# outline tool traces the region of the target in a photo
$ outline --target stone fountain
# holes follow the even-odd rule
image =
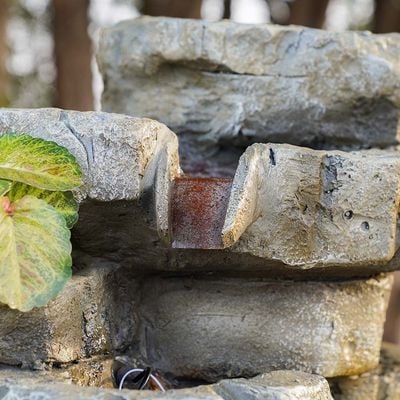
[[[400,154],[397,148],[400,129],[400,36],[350,32],[335,33],[303,28],[143,17],[117,25],[103,32],[98,58],[105,84],[102,112],[84,113],[54,109],[0,109],[0,133],[17,131],[57,142],[74,153],[84,172],[84,186],[75,194],[80,202],[80,219],[73,232],[74,274],[64,291],[46,307],[25,314],[4,307],[0,308],[0,399],[74,398],[85,399],[310,399],[369,400],[400,399],[400,354],[394,346],[381,344],[385,314],[395,269],[400,269],[398,233],[400,190]],[[172,383],[168,393],[111,389],[110,366],[116,356],[138,367],[150,366]]]

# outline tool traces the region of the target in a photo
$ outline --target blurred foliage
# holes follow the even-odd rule
[[[9,74],[9,97],[3,106],[26,107],[45,107],[51,105],[54,93],[54,81],[55,73],[52,50],[53,44],[52,40],[50,7],[48,0],[12,0],[9,12],[6,33],[8,48],[7,70]]]

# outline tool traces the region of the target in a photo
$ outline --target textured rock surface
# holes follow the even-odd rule
[[[332,399],[330,392],[329,386],[323,377],[295,371],[274,371],[259,376],[250,380],[242,379],[225,380],[218,384],[214,385],[215,390],[225,399],[234,400],[328,400]]]
[[[111,370],[113,362],[113,358],[109,355],[104,356],[93,356],[89,358],[75,361],[76,362],[62,365],[59,365],[51,370],[51,375],[75,384],[82,386],[106,388],[113,388],[113,383],[111,374]]]
[[[129,202],[113,202],[112,207],[108,204],[90,202],[82,205],[80,213],[81,222],[75,228],[76,247],[88,254],[99,256],[131,266],[138,270],[171,270],[232,273],[243,271],[302,279],[322,279],[357,276],[370,276],[375,273],[399,269],[399,253],[392,259],[398,247],[396,236],[399,199],[400,167],[400,155],[396,153],[370,151],[349,153],[317,151],[286,145],[253,145],[243,156],[235,177],[223,233],[225,245],[234,245],[223,251],[200,251],[170,249],[166,243],[160,242],[156,232],[149,227],[147,214]],[[193,231],[191,239],[205,234]],[[284,268],[285,263],[297,268]],[[200,207],[198,218],[202,218]],[[190,238],[191,232],[185,234]]]
[[[157,210],[157,227],[162,235],[167,229],[168,207],[167,200],[169,183],[174,176],[178,174],[179,166],[177,138],[167,127],[153,120],[133,118],[122,115],[94,112],[86,112],[66,111],[58,109],[38,109],[34,110],[16,109],[0,109],[0,135],[9,132],[21,132],[48,140],[52,140],[65,147],[76,157],[84,172],[84,184],[79,194],[82,199],[87,198],[100,201],[123,200],[138,200],[145,192],[150,192],[151,206]]]
[[[153,278],[144,284],[139,318],[141,322],[140,333],[143,355],[150,365],[180,377],[188,377],[214,381],[223,377],[252,376],[269,370],[292,369],[315,373],[329,377],[362,373],[378,365],[380,347],[387,302],[392,280],[392,276],[382,276],[366,281],[349,281],[341,283],[303,282],[276,282],[247,279],[239,280],[164,278]]]
[[[96,259],[100,258],[118,263],[134,270],[138,273],[161,272],[177,273],[220,274],[224,276],[231,276],[243,273],[272,278],[286,278],[300,280],[333,280],[356,277],[369,277],[379,272],[399,270],[400,266],[400,251],[388,264],[361,264],[315,265],[311,268],[306,269],[299,267],[288,267],[281,261],[258,257],[247,252],[234,252],[234,247],[223,250],[209,250],[171,249],[167,244],[160,240],[156,232],[148,224],[147,216],[141,208],[131,202],[124,201],[110,203],[94,202],[82,202],[80,210],[80,219],[73,232],[75,260],[79,260],[79,267],[96,265]]]
[[[63,111],[57,109],[19,110],[1,109],[0,114],[0,134],[9,131],[21,131],[55,141],[67,147],[79,160],[85,173],[85,184],[79,193],[81,200],[80,219],[73,232],[73,241],[76,264],[80,267],[95,264],[99,258],[142,271],[155,270],[177,270],[232,273],[245,270],[260,274],[302,279],[334,279],[338,277],[365,276],[399,268],[398,254],[389,264],[381,265],[390,258],[397,247],[394,238],[398,201],[398,156],[366,154],[366,158],[359,154],[314,152],[305,149],[275,145],[272,159],[267,147],[256,145],[246,152],[238,169],[230,208],[225,225],[224,239],[227,245],[239,239],[232,249],[198,252],[187,250],[172,249],[164,239],[169,236],[170,181],[180,173],[176,136],[164,126],[154,121],[104,113],[83,113]],[[284,268],[284,263],[312,267],[309,271]],[[353,213],[351,219],[345,219],[345,213],[351,209]],[[247,198],[243,198],[240,191],[245,185]],[[242,231],[259,216],[241,238]],[[292,183],[284,186],[283,181]]]
[[[116,390],[105,389],[85,388],[73,385],[59,384],[50,385],[45,383],[32,385],[28,383],[12,382],[7,381],[2,386],[0,382],[0,398],[3,400],[48,400],[52,399],[63,400],[149,400],[157,399],[182,400],[224,400],[210,387],[204,387],[196,389],[182,390],[170,392],[163,394],[156,392],[141,391],[137,392],[125,391],[121,392]]]
[[[87,270],[75,275],[60,294],[44,308],[38,308],[28,313],[22,313],[4,306],[0,308],[0,362],[6,364],[31,366],[40,367],[43,362],[52,363],[52,362],[63,363],[90,356],[123,349],[131,343],[136,330],[135,311],[135,297],[139,291],[135,287],[135,281],[131,279],[127,287],[127,273],[121,274],[116,266],[104,267],[98,264],[97,268]]]
[[[226,173],[234,164],[221,169],[230,157],[235,161],[237,154],[226,155],[226,149],[214,147],[214,152],[207,152],[208,160],[198,148],[190,150],[191,140],[204,144],[242,147],[255,142],[284,142],[320,148],[387,146],[397,144],[400,127],[400,70],[399,66],[400,34],[375,35],[365,32],[330,32],[291,26],[257,25],[240,24],[228,21],[216,22],[160,18],[142,17],[129,21],[125,21],[103,32],[98,58],[105,83],[103,98],[103,110],[156,118],[183,136],[188,143],[188,153],[195,158],[183,163],[184,170],[204,172],[215,171]],[[212,157],[221,166],[208,166]]]
[[[172,390],[165,393],[146,391],[131,391],[125,390],[121,392],[116,390],[85,388],[79,386],[64,384],[68,382],[60,376],[48,373],[23,371],[9,368],[0,368],[0,400],[44,400],[56,398],[63,400],[75,399],[80,400],[143,400],[160,399],[183,400],[295,400],[331,400],[329,385],[323,377],[294,371],[277,371],[259,376],[250,380],[240,379],[222,381],[216,385],[202,386],[188,389]]]
[[[335,400],[400,400],[400,347],[392,344],[384,343],[381,350],[381,355],[379,367],[362,375],[345,378],[338,378],[330,380],[331,387]]]
[[[348,153],[337,151],[317,151],[295,146],[274,144],[255,144],[248,148],[242,156],[234,179],[223,231],[223,240],[226,246],[230,246],[240,239],[232,250],[281,261],[287,264],[309,266],[333,264],[376,264],[390,261],[398,247],[396,241],[397,221],[400,196],[400,153],[390,153],[372,150],[368,151]]]

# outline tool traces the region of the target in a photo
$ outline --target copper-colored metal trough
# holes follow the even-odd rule
[[[232,178],[209,178],[187,177],[181,177],[174,180],[172,191],[171,208],[172,248],[201,249],[222,249],[221,234],[227,209],[232,182]]]

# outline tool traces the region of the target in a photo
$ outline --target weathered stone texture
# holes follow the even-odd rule
[[[23,132],[55,141],[69,149],[83,166],[85,184],[78,194],[81,200],[80,219],[73,231],[73,245],[76,264],[80,267],[91,264],[100,258],[142,271],[154,270],[219,271],[229,272],[250,271],[265,275],[304,279],[370,276],[375,273],[399,269],[399,255],[386,264],[396,250],[395,235],[398,201],[399,156],[395,153],[376,153],[372,151],[357,154],[334,152],[321,152],[281,145],[255,145],[244,154],[236,175],[223,235],[225,246],[238,242],[232,247],[225,250],[195,252],[187,250],[171,249],[168,242],[171,238],[169,213],[171,196],[171,180],[180,174],[176,136],[164,126],[154,121],[104,113],[79,113],[54,109],[24,110],[1,109],[0,114],[0,134],[10,131]],[[307,270],[285,268],[285,264],[312,267]],[[347,220],[345,214],[350,210],[354,214]]]
[[[113,388],[113,382],[111,374],[111,370],[114,359],[112,355],[101,355],[97,356],[92,356],[86,359],[76,360],[74,363],[58,364],[57,367],[50,370],[40,371],[43,375],[47,374],[48,376],[81,386],[105,388]]]
[[[154,214],[156,218],[155,224],[161,235],[167,230],[168,218],[168,190],[170,181],[179,173],[178,139],[166,126],[156,121],[100,112],[86,112],[66,111],[58,109],[38,109],[34,110],[16,109],[0,109],[0,135],[9,132],[25,133],[48,140],[52,140],[68,149],[77,159],[84,173],[84,185],[79,189],[78,196],[82,199],[88,198],[101,201],[124,200],[137,200],[146,192],[151,192],[151,206],[157,210]]]
[[[261,375],[249,380],[241,379],[223,380],[221,383],[214,385],[215,390],[225,399],[230,400],[332,400],[328,383],[323,377],[317,375],[313,375],[297,371],[275,371]]]
[[[166,18],[141,17],[134,20],[126,21],[105,30],[102,36],[98,59],[104,79],[103,109],[109,111],[155,118],[188,139],[200,154],[182,165],[192,171],[219,168],[205,165],[207,158],[199,150],[199,144],[244,146],[256,142],[283,142],[321,148],[388,146],[397,144],[400,130],[400,34],[374,35],[367,32],[330,32],[293,26],[257,25],[238,24],[230,21],[212,22]],[[225,160],[224,151],[208,153],[208,159]]]
[[[126,282],[127,275],[120,275],[118,269],[115,265],[107,267],[99,265],[97,267],[74,275],[61,293],[44,308],[37,308],[28,313],[23,313],[4,306],[0,308],[0,363],[40,367],[42,363],[64,363],[73,361],[77,359],[124,349],[131,343],[136,330],[135,311],[135,301],[138,291],[135,287],[135,281],[131,279],[128,287]]]
[[[6,381],[2,386],[0,382],[0,398],[3,400],[49,400],[53,399],[62,400],[152,400],[160,399],[171,400],[224,400],[210,387],[169,392],[165,394],[159,392],[145,391],[120,391],[107,389],[83,388],[78,386],[59,383],[60,384],[44,384],[46,383],[32,385],[18,382],[10,382]]]
[[[143,357],[151,365],[176,376],[202,379],[214,381],[224,377],[252,376],[269,370],[292,369],[315,373],[328,377],[362,373],[377,366],[386,308],[392,280],[392,276],[382,276],[365,281],[348,281],[340,283],[273,281],[246,279],[224,279],[154,278],[144,283],[143,292],[152,294],[142,296],[140,315],[140,335]]]
[[[264,258],[280,260],[289,265],[309,267],[344,264],[349,266],[357,264],[369,265],[389,262],[393,258],[398,246],[396,239],[398,213],[400,198],[400,153],[369,150],[349,153],[338,151],[317,151],[289,145],[269,144],[254,144],[246,150],[240,160],[233,183],[222,236],[225,246],[231,246],[237,242],[232,251],[248,253]]]
[[[330,380],[331,387],[335,400],[400,400],[400,350],[398,346],[387,343],[383,343],[379,367],[359,376],[335,378]]]
[[[375,273],[399,269],[399,252],[392,258],[398,247],[396,242],[400,173],[400,156],[396,153],[381,153],[373,151],[354,153],[315,151],[297,147],[280,145],[254,145],[243,155],[235,177],[223,233],[224,245],[232,245],[224,250],[202,251],[172,249],[158,238],[157,233],[148,224],[149,214],[132,202],[121,201],[112,203],[86,202],[81,205],[80,219],[74,231],[75,247],[89,254],[121,263],[141,271],[152,270],[218,272],[230,273],[248,271],[260,274],[301,279],[330,279],[355,276],[370,276]],[[270,149],[274,151],[274,166],[270,159]],[[289,264],[295,268],[285,268],[284,264]],[[142,203],[147,203],[144,195]]]
[[[74,385],[69,385],[58,374],[54,375],[49,373],[24,371],[8,368],[0,368],[0,399],[5,400],[39,400],[55,399],[68,400],[72,399],[83,400],[146,400],[159,399],[182,400],[295,400],[331,400],[329,385],[323,377],[294,371],[277,371],[259,376],[248,380],[244,379],[224,380],[217,384],[201,386],[188,389],[170,390],[165,393],[150,391],[135,391],[86,388]]]
[[[73,231],[75,259],[79,260],[79,266],[89,265],[93,263],[92,258],[101,258],[118,263],[139,272],[161,271],[209,274],[214,274],[218,273],[227,276],[234,274],[252,273],[261,276],[274,278],[278,277],[300,280],[333,280],[356,277],[369,277],[376,273],[400,269],[399,250],[391,261],[386,264],[366,264],[354,263],[333,265],[328,263],[313,266],[307,269],[298,266],[289,268],[283,262],[276,259],[262,258],[252,254],[246,247],[242,238],[238,241],[243,247],[243,251],[237,251],[235,246],[222,250],[171,249],[168,244],[160,240],[156,231],[149,226],[148,216],[142,208],[132,202],[122,201],[109,203],[89,201],[81,203],[80,212],[80,218]],[[271,237],[269,233],[267,237],[260,235],[260,240],[265,240]],[[297,234],[291,228],[288,233]],[[276,230],[274,225],[272,233]]]

